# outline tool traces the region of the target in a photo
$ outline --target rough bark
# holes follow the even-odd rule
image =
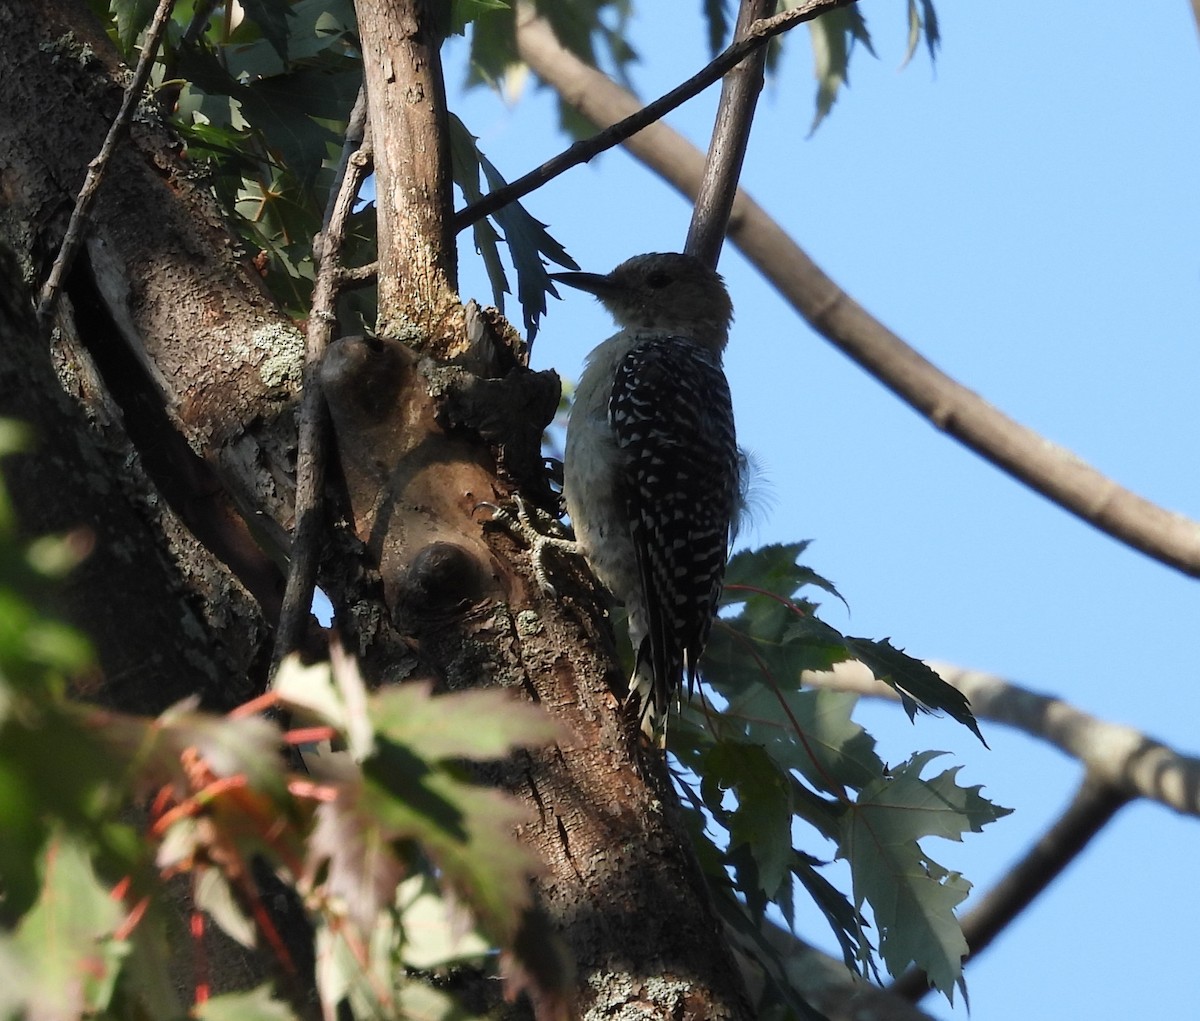
[[[639,746],[636,726],[613,694],[625,685],[615,658],[600,591],[569,564],[554,578],[563,598],[550,601],[531,579],[511,538],[495,531],[486,542],[474,506],[504,490],[478,457],[479,444],[463,421],[446,418],[445,410],[472,381],[466,371],[419,358],[396,342],[339,340],[331,349],[323,378],[359,533],[377,558],[390,615],[412,654],[389,661],[386,679],[429,673],[450,689],[490,684],[515,689],[544,706],[573,736],[547,753],[521,757],[496,778],[531,809],[523,834],[548,866],[536,883],[540,904],[571,950],[579,975],[580,1006],[589,1017],[618,1017],[636,1009],[641,1017],[734,1018],[747,1016],[741,983],[708,902],[708,896],[672,807],[675,802],[659,753]],[[542,374],[511,372],[503,382],[527,395],[520,403],[550,418],[558,399]]]
[[[21,287],[13,254],[0,250],[0,414],[30,424],[35,438],[30,452],[8,459],[3,470],[24,530],[31,535],[74,532],[88,553],[52,607],[87,633],[96,647],[103,675],[83,693],[130,712],[155,713],[196,692],[213,708],[227,707],[248,697],[255,664],[261,659],[264,630],[260,612],[243,588],[197,540],[159,496],[120,426],[120,413],[106,398],[86,353],[65,339],[52,351],[40,341],[33,318],[31,293]],[[63,388],[55,364],[73,389],[70,395]]]
[[[38,333],[32,315],[32,299],[62,237],[76,192],[120,101],[124,73],[111,47],[81,3],[0,6],[0,250],[0,413],[31,424],[36,446],[3,466],[22,528],[29,535],[73,530],[91,550],[50,606],[92,638],[100,670],[78,693],[121,710],[151,715],[192,694],[211,710],[226,710],[262,690],[266,680],[270,627],[279,595],[280,574],[261,546],[281,547],[291,497],[288,461],[300,344],[295,329],[275,312],[204,187],[177,158],[177,145],[146,105],[101,186],[85,251],[68,280],[52,343]],[[264,969],[210,927],[206,943],[215,993],[260,982]],[[265,510],[256,520],[270,526],[251,531],[243,515]],[[286,935],[304,934],[304,925],[282,925]],[[191,966],[177,969],[185,987],[192,978]]]
[[[424,674],[451,688],[490,682],[523,691],[562,721],[572,740],[509,765],[498,779],[530,806],[525,835],[546,863],[538,900],[576,957],[580,1009],[597,1017],[739,1018],[748,1016],[740,982],[678,821],[660,755],[641,747],[613,692],[624,687],[598,591],[575,567],[564,565],[560,600],[549,600],[529,578],[527,560],[508,536],[485,530],[478,501],[504,499],[538,461],[537,438],[557,403],[557,380],[527,371],[504,345],[481,356],[453,296],[453,241],[448,237],[444,149],[440,74],[420,4],[365,4],[362,21],[373,120],[379,164],[381,307],[389,310],[384,329],[409,341],[339,341],[324,374],[353,521],[329,540],[339,557],[331,587],[340,615],[377,682]],[[62,497],[61,523],[94,520],[98,551],[134,560],[77,578],[90,633],[111,629],[108,673],[145,666],[156,647],[179,690],[216,690],[220,706],[260,657],[263,622],[225,565],[245,579],[262,606],[271,607],[274,576],[235,509],[266,524],[267,541],[281,548],[291,512],[290,450],[302,344],[271,306],[234,241],[150,114],[137,123],[98,199],[88,256],[67,287],[75,318],[63,320],[59,377],[80,380],[66,396],[43,347],[6,341],[0,364],[6,406],[18,409],[64,449],[17,481],[26,506]],[[31,11],[0,10],[0,72],[7,84],[0,115],[0,235],[21,253],[23,279],[40,277],[65,224],[70,202],[119,99],[116,60],[81,6],[59,0]],[[119,702],[127,708],[150,709],[165,674],[156,672]],[[192,642],[178,607],[197,606],[202,628]],[[191,565],[200,563],[222,584],[205,590]],[[160,612],[173,629],[144,634]],[[234,631],[226,635],[208,620],[223,613]],[[101,448],[93,457],[73,451],[89,443]]]
[[[375,154],[377,193],[380,334],[400,337],[421,350],[448,354],[462,333],[462,319],[456,296],[455,247],[452,230],[449,143],[444,88],[432,4],[426,0],[362,0],[357,6]]]
[[[7,470],[21,519],[30,534],[82,528],[92,537],[93,551],[69,580],[63,609],[96,643],[105,681],[93,694],[116,706],[152,713],[195,691],[216,708],[245,699],[263,655],[264,616],[227,565],[233,564],[261,598],[268,599],[276,578],[205,462],[168,425],[191,420],[200,433],[229,435],[210,387],[197,380],[185,312],[207,325],[209,347],[218,344],[221,301],[228,285],[231,246],[201,202],[189,213],[175,196],[196,187],[167,175],[153,150],[127,145],[99,201],[86,264],[70,278],[67,303],[53,349],[41,341],[27,316],[34,282],[43,276],[64,228],[74,194],[121,95],[112,70],[97,54],[111,50],[80,10],[59,11],[50,5],[28,10],[0,9],[0,74],[6,82],[0,109],[0,238],[10,249],[4,268],[6,311],[0,355],[0,413],[28,421],[37,435],[36,453],[15,459]],[[176,396],[168,408],[160,386]],[[207,286],[218,279],[227,281],[223,290]],[[163,357],[169,346],[183,356]]]
[[[145,105],[103,182],[93,213],[86,256],[73,274],[67,294],[84,287],[90,307],[79,337],[104,369],[101,348],[122,360],[112,371],[184,439],[196,458],[191,468],[203,478],[186,482],[178,503],[191,502],[195,518],[206,518],[213,531],[250,550],[254,544],[227,534],[235,516],[207,508],[214,492],[223,491],[244,517],[257,516],[277,551],[287,547],[282,523],[290,516],[294,402],[302,368],[303,342],[298,331],[275,310],[238,240],[227,229],[202,178],[178,158],[178,143],[158,122],[151,106]],[[120,102],[124,71],[114,51],[81,2],[54,0],[45,4],[0,7],[0,73],[6,83],[0,109],[3,203],[0,207],[0,233],[20,256],[25,280],[42,280],[63,233],[76,192]]]

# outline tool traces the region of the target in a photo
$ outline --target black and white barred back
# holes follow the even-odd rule
[[[654,682],[651,695],[654,718],[664,720],[670,701],[679,694],[685,675],[690,692],[696,680],[696,667],[708,637],[724,578],[731,528],[739,498],[739,461],[729,390],[719,354],[682,336],[659,336],[637,341],[617,366],[609,402],[609,419],[618,446],[626,456],[620,479],[643,589],[647,633],[636,653],[639,669],[648,668]]]

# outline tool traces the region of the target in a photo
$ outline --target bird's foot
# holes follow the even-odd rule
[[[562,524],[554,517],[540,509],[528,507],[520,495],[514,495],[515,515],[510,511],[496,504],[484,501],[476,505],[476,509],[483,507],[492,511],[492,520],[501,525],[511,534],[523,540],[530,548],[533,574],[543,592],[552,597],[557,594],[549,578],[544,561],[545,553],[549,548],[573,555],[580,555],[579,547],[575,540],[569,538]],[[552,530],[558,534],[546,534]]]

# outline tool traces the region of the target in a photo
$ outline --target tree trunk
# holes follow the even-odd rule
[[[449,689],[486,684],[508,687],[542,704],[571,735],[552,750],[518,757],[497,778],[530,808],[523,834],[546,864],[536,883],[539,904],[576,959],[578,1008],[592,1017],[748,1018],[743,989],[682,827],[661,754],[644,746],[616,694],[624,690],[599,589],[576,564],[555,571],[560,597],[550,600],[530,577],[526,556],[507,535],[483,527],[479,501],[508,498],[518,467],[540,463],[536,443],[557,402],[557,379],[527,371],[503,345],[482,354],[468,342],[454,288],[444,105],[435,39],[419,2],[369,0],[359,12],[379,176],[381,340],[344,339],[332,347],[322,373],[358,542],[332,541],[328,588],[376,683],[430,675]],[[29,331],[9,265],[0,364],[0,411],[33,421],[46,452],[11,475],[29,529],[87,524],[97,540],[91,562],[72,583],[73,617],[101,647],[105,700],[147,713],[191,690],[224,708],[260,687],[280,587],[272,556],[285,550],[291,510],[294,413],[303,349],[298,333],[273,308],[204,190],[182,165],[169,134],[141,119],[102,186],[85,255],[68,283],[68,303],[53,351]],[[1,238],[22,255],[21,280],[43,278],[80,182],[119,100],[114,56],[82,5],[63,0],[31,10],[0,9],[0,75],[6,83],[0,127]]]

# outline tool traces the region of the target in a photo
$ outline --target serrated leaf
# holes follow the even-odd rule
[[[705,755],[701,765],[702,789],[715,787],[735,793],[737,805],[727,816],[730,852],[743,846],[748,849],[756,864],[760,889],[767,898],[774,899],[787,877],[792,856],[791,833],[791,785],[786,774],[760,745],[721,740]],[[715,803],[720,800],[713,792],[705,801]]]
[[[705,679],[718,692],[728,698],[736,698],[759,687],[782,691],[797,690],[805,671],[829,670],[835,664],[851,657],[839,632],[811,616],[797,615],[796,607],[773,598],[752,596],[746,602],[742,613],[733,618],[718,618],[701,668]]]
[[[983,827],[1011,813],[1011,809],[995,805],[981,795],[982,785],[965,788],[957,785],[956,778],[961,766],[952,767],[930,780],[921,779],[920,773],[929,762],[947,753],[935,751],[925,751],[916,754],[892,771],[891,775],[873,796],[874,805],[882,807],[892,806],[905,813],[905,824],[914,839],[926,836],[936,836],[960,842],[965,831],[982,832]]]
[[[310,888],[316,876],[323,875],[322,894],[354,923],[363,937],[369,937],[375,928],[377,917],[393,901],[396,888],[406,871],[394,843],[398,837],[410,835],[381,825],[374,812],[376,804],[361,775],[349,770],[337,788],[339,796],[318,806],[315,813],[315,826],[308,840],[305,882]]]
[[[946,682],[926,664],[891,645],[889,638],[878,641],[846,636],[845,641],[853,656],[869,668],[876,679],[892,687],[900,697],[903,706],[911,721],[918,710],[929,712],[941,710],[972,731],[987,748],[971,709],[969,701],[963,693]]]
[[[234,718],[219,716],[195,709],[196,699],[190,698],[168,709],[146,727],[145,742],[138,748],[143,757],[141,779],[144,784],[159,785],[176,781],[182,775],[185,750],[194,749],[209,771],[217,777],[245,776],[249,790],[281,798],[285,791],[284,764],[279,752],[281,735],[278,727],[269,720],[254,716]],[[125,724],[137,725],[137,718],[127,718]]]
[[[423,682],[410,682],[391,687],[373,696],[370,701],[370,715],[379,733],[391,740],[406,745],[424,759],[434,761],[457,758],[481,761],[504,757],[517,748],[547,745],[562,736],[561,728],[540,708],[501,689],[479,689],[432,696],[430,684]]]
[[[807,586],[816,587],[834,596],[846,606],[845,600],[830,581],[798,562],[798,558],[811,544],[807,541],[779,544],[769,544],[754,550],[742,550],[731,557],[727,566],[722,605],[733,605],[753,598],[757,591],[765,591],[783,599],[794,600],[799,590]]]
[[[295,1021],[296,1016],[288,1005],[271,997],[271,985],[267,984],[245,992],[228,993],[213,997],[193,1009],[192,1015],[202,1021]]]
[[[272,682],[271,689],[287,707],[303,719],[317,721],[342,729],[347,729],[347,710],[343,699],[334,683],[332,670],[328,661],[304,665],[298,653],[291,653],[283,659]]]
[[[814,72],[818,82],[815,116],[809,130],[811,135],[831,110],[842,87],[848,84],[848,66],[854,43],[861,42],[873,56],[874,52],[864,17],[857,7],[846,7],[833,10],[808,23],[814,58]]]
[[[546,293],[558,295],[542,260],[542,254],[558,265],[571,269],[579,268],[562,246],[545,231],[545,226],[531,216],[519,202],[512,202],[491,216],[501,228],[517,275],[518,299],[522,305],[524,323],[529,341],[535,339],[540,318],[546,311]],[[469,204],[483,197],[480,185],[480,172],[484,175],[490,190],[501,188],[507,182],[479,150],[475,139],[457,117],[449,115],[453,178]],[[503,312],[504,302],[503,295],[511,292],[496,247],[497,235],[492,229],[475,229],[475,243],[485,262],[496,305]]]
[[[353,658],[335,651],[332,658],[336,661],[336,670],[329,662],[304,666],[297,655],[290,655],[282,662],[271,687],[284,703],[298,713],[301,718],[332,726],[340,732],[353,759],[362,762],[374,749],[374,724],[370,717],[366,689],[356,662]]]
[[[880,954],[890,973],[897,975],[911,963],[922,969],[942,992],[952,999],[954,987],[961,980],[961,962],[968,948],[954,913],[971,888],[961,875],[946,870],[926,855],[916,840],[934,833],[956,839],[966,829],[977,829],[1009,811],[990,804],[978,794],[979,788],[963,789],[953,785],[954,771],[948,771],[932,782],[921,781],[918,773],[938,752],[927,752],[913,757],[891,775],[864,789],[853,809],[846,814],[838,854],[850,862],[856,908],[869,901],[880,933]]]
[[[859,790],[884,775],[883,763],[876,753],[874,739],[850,717],[858,699],[852,694],[827,690],[773,692],[765,686],[760,686],[731,702],[725,713],[726,717],[739,723],[748,737],[760,744],[781,768],[796,770],[818,789],[840,796],[846,787]]]
[[[510,940],[529,901],[528,876],[540,870],[540,859],[516,836],[516,827],[524,817],[524,809],[501,792],[464,783],[445,768],[434,768],[402,746],[380,738],[378,752],[364,764],[366,782],[362,811],[377,821],[384,834],[392,839],[406,837],[418,840],[459,895],[471,906],[484,934],[502,943]]]
[[[453,181],[461,190],[468,204],[479,201],[483,196],[480,184],[479,152],[475,140],[458,117],[451,112],[448,116]],[[488,219],[484,218],[473,225],[473,235],[476,252],[482,257],[492,290],[494,304],[500,312],[504,312],[504,296],[511,292],[498,247],[500,237]]]
[[[558,295],[542,260],[543,255],[558,266],[574,270],[579,268],[560,243],[550,236],[543,223],[530,215],[519,202],[512,202],[491,215],[503,232],[517,276],[517,295],[522,307],[528,342],[532,342],[536,335],[541,316],[546,313],[546,293]],[[507,183],[487,158],[480,154],[480,164],[490,190],[497,190]]]
[[[32,1017],[77,1017],[106,1009],[127,944],[110,938],[121,917],[122,907],[98,881],[87,852],[73,840],[61,837],[51,840],[45,849],[41,893],[36,906],[24,916],[12,939],[11,948],[17,959],[24,962],[19,988],[24,990],[25,1015]]]
[[[259,129],[284,166],[293,174],[302,193],[312,187],[331,147],[340,147],[342,140],[340,133],[361,85],[361,72],[357,69],[337,70],[308,67],[285,74],[273,76],[254,81],[236,93],[246,117]]]
[[[822,863],[808,854],[796,852],[792,862],[792,873],[805,889],[814,903],[823,914],[840,946],[846,966],[855,973],[873,972],[872,947],[865,933],[866,920],[845,895],[817,872],[816,867]]]

